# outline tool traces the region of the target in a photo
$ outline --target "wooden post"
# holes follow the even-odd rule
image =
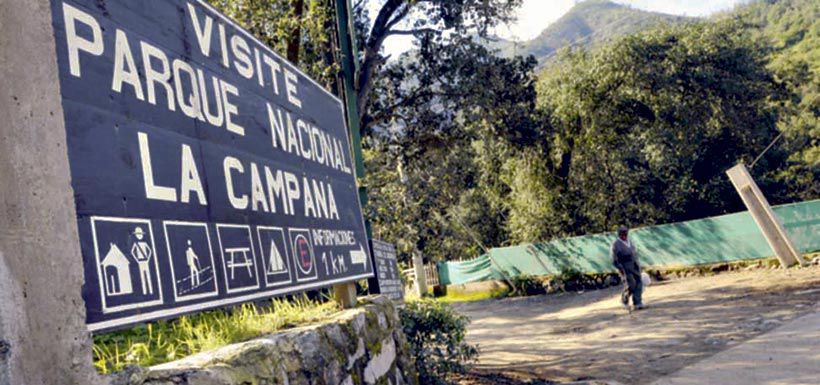
[[[344,283],[333,286],[333,293],[335,301],[344,309],[354,308],[357,304],[357,293],[355,283]]]
[[[417,249],[413,254],[413,264],[415,279],[415,286],[418,293],[419,297],[423,297],[427,295],[428,291],[427,283],[426,279],[426,275],[424,267],[423,259],[420,252]]]
[[[774,213],[765,197],[762,193],[744,165],[740,164],[726,171],[726,172],[761,231],[783,267],[789,267],[796,264],[802,264],[802,259],[788,236],[779,220]]]

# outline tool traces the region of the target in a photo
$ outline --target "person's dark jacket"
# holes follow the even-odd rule
[[[631,269],[638,266],[638,262],[637,253],[634,244],[630,241],[624,241],[619,238],[613,242],[611,249],[611,256],[613,264],[619,271],[623,272],[627,269]]]

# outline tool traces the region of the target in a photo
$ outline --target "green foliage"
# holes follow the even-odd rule
[[[776,173],[776,178],[783,183],[788,191],[793,191],[801,200],[815,199],[820,193],[820,139],[820,75],[820,3],[812,0],[769,0],[754,2],[740,9],[736,13],[722,16],[736,18],[746,23],[758,39],[766,43],[770,48],[768,67],[790,92],[790,98],[780,105],[781,116],[777,126],[784,134],[782,147],[789,155],[787,166]]]
[[[610,230],[619,224],[650,224],[691,219],[739,210],[741,205],[723,171],[740,161],[750,162],[777,134],[777,113],[771,102],[784,99],[785,92],[766,67],[765,49],[753,40],[738,22],[692,23],[681,27],[661,28],[630,36],[596,52],[575,52],[567,54],[561,65],[543,73],[539,88],[539,107],[548,112],[554,131],[552,156],[555,162],[557,205],[570,213],[569,229],[553,235],[592,233]],[[776,149],[767,154],[765,168],[774,169],[784,162],[783,152]],[[765,176],[759,180],[765,188],[773,186]]]
[[[327,87],[332,88],[339,66],[335,64],[332,32],[335,27],[335,20],[333,3],[325,0],[207,0],[249,31],[276,52],[293,61],[293,52],[288,52],[289,44],[294,44],[298,58],[294,63],[301,69]],[[301,8],[295,7],[301,4]]]
[[[230,310],[214,310],[180,318],[172,321],[161,321],[139,326],[126,330],[102,334],[94,336],[93,356],[95,366],[100,372],[105,373],[121,370],[130,365],[150,366],[178,359],[196,353],[251,339],[286,328],[322,320],[339,310],[335,303],[321,303],[302,297],[294,300],[274,299],[268,307],[258,307],[252,304],[246,304]]]
[[[523,296],[546,294],[546,290],[543,278],[525,274],[519,274],[510,278],[510,283],[513,287],[513,291],[514,295]]]
[[[420,383],[428,385],[443,385],[450,384],[449,375],[453,373],[463,373],[469,363],[475,360],[478,354],[477,346],[467,344],[464,340],[469,319],[457,313],[447,304],[431,299],[423,299],[416,301],[408,302],[400,311],[400,315],[403,329],[408,341],[410,352],[415,357]]]

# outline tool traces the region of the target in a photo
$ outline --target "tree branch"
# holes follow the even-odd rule
[[[386,36],[393,35],[414,35],[424,33],[432,32],[436,32],[436,30],[432,28],[418,28],[420,29],[404,30],[389,30],[386,34]]]

